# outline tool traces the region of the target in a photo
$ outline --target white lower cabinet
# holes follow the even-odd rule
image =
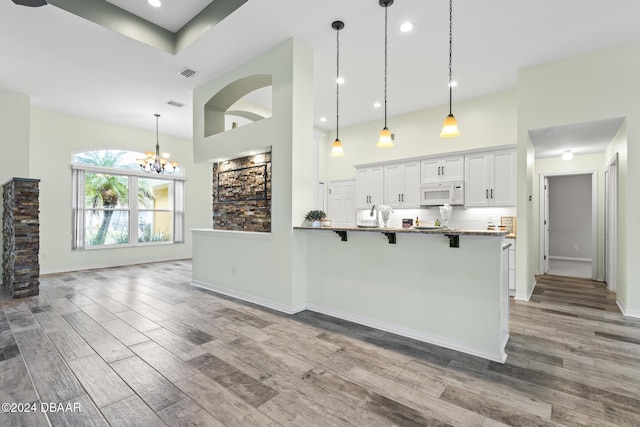
[[[420,161],[414,161],[414,162],[391,164],[384,165],[384,204],[396,208],[418,208],[420,201]]]

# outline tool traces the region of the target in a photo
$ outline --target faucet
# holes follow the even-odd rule
[[[379,226],[378,216],[378,207],[377,209],[376,205],[373,205],[370,212],[370,216],[374,216],[374,211],[375,213],[374,226]]]

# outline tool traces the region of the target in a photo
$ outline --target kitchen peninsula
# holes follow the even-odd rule
[[[295,227],[294,233],[304,234],[307,269],[307,309],[500,362],[507,358],[504,350],[508,337],[508,287],[503,274],[506,261],[503,246],[505,231],[482,231],[441,229],[329,227],[319,228]]]

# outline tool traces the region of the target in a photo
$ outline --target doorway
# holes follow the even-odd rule
[[[550,174],[540,174],[540,273],[597,279],[597,171]]]

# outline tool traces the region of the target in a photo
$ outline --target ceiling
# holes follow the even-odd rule
[[[615,136],[623,123],[625,118],[615,118],[595,121],[584,123],[572,124],[532,130],[529,131],[530,138],[535,150],[535,158],[559,157],[566,151],[570,151],[575,155],[587,154],[603,152]]]
[[[293,36],[309,46],[315,51],[314,123],[317,128],[331,130],[335,128],[335,32],[330,25],[336,19],[344,21],[346,27],[340,32],[341,70],[346,81],[340,92],[340,124],[345,127],[375,120],[383,121],[383,110],[373,108],[374,101],[383,101],[383,71],[384,11],[375,0],[250,0],[175,55],[128,37],[52,5],[35,8],[19,6],[8,0],[0,0],[0,88],[30,94],[32,105],[138,128],[155,130],[154,112],[161,114],[160,132],[187,138],[192,136],[192,90]],[[549,0],[527,1],[499,0],[455,0],[454,5],[453,76],[460,83],[454,90],[454,109],[457,101],[516,87],[518,69],[640,38],[640,3],[636,0]],[[445,105],[448,101],[448,2],[444,0],[397,0],[389,9],[389,59],[388,100],[389,126],[393,127],[393,116],[425,108]],[[144,0],[108,0],[113,4],[171,31],[175,32],[209,4],[210,0],[164,0],[161,9],[150,8]],[[413,21],[417,27],[411,33],[400,33],[398,26],[405,20]],[[186,78],[177,73],[185,66],[199,72],[194,77]],[[185,104],[181,109],[167,105],[170,99]]]

